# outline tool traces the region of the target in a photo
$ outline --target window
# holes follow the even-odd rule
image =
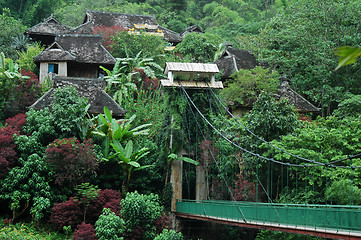
[[[48,67],[48,71],[49,73],[58,74],[58,64],[49,64]]]

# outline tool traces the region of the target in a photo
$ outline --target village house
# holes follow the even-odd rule
[[[39,79],[42,84],[47,78],[51,78],[55,75],[73,77],[98,78],[103,76],[102,72],[98,66],[103,66],[111,69],[114,65],[116,61],[114,57],[107,51],[101,43],[102,39],[102,35],[65,34],[63,35],[56,35],[55,42],[34,58],[34,61],[40,65],[40,70]]]

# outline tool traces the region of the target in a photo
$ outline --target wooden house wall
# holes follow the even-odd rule
[[[41,84],[42,84],[47,76],[51,77],[55,74],[50,74],[49,71],[49,64],[58,64],[58,71],[57,75],[60,76],[67,76],[67,70],[68,72],[67,66],[67,62],[41,62],[40,65],[39,80]]]
[[[93,64],[75,63],[68,63],[68,77],[75,77],[94,78],[98,78],[99,70],[99,65],[97,64]]]

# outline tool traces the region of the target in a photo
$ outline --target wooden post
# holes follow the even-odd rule
[[[173,73],[173,72],[169,71],[168,74],[168,78],[171,84],[172,82],[172,85],[174,80]]]

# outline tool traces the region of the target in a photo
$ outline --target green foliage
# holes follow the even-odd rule
[[[352,95],[350,98],[346,99],[339,104],[338,107],[333,113],[334,116],[342,118],[345,117],[356,117],[360,116],[361,112],[361,95]]]
[[[270,71],[261,67],[257,67],[250,70],[243,69],[245,70],[240,69],[238,72],[234,72],[230,79],[226,83],[228,87],[221,91],[221,97],[228,105],[237,104],[249,106],[258,99],[257,98],[263,91],[268,93],[273,94],[277,92],[277,88],[279,84],[279,74],[275,71]]]
[[[186,35],[181,43],[179,43],[173,51],[178,52],[184,55],[184,57],[190,57],[196,62],[202,62],[206,63],[208,62],[212,62],[215,54],[219,46],[222,42],[222,40],[219,36],[208,33],[203,34],[195,33],[191,33]]]
[[[35,63],[33,58],[38,55],[38,54],[44,50],[44,47],[41,46],[40,43],[36,43],[31,45],[30,45],[25,52],[19,52],[19,59],[17,60],[17,64],[18,62],[20,68],[26,71],[30,71],[36,74],[40,73],[39,72],[39,70]]]
[[[38,150],[39,143],[44,146],[45,146],[57,138],[77,137],[81,139],[84,136],[83,129],[87,129],[86,113],[89,106],[84,98],[80,97],[77,91],[74,87],[66,87],[57,89],[54,94],[54,99],[52,103],[52,112],[47,108],[36,111],[32,108],[26,113],[27,117],[27,122],[23,129],[24,132],[33,143],[38,142],[34,145]],[[23,136],[18,140],[23,144],[22,148],[27,152],[31,146],[24,141],[27,138]]]
[[[149,154],[148,148],[143,148],[139,150],[133,150],[133,143],[131,140],[126,143],[125,149],[117,139],[113,139],[113,143],[110,143],[113,148],[115,153],[108,157],[109,160],[114,158],[118,159],[118,163],[122,166],[124,178],[123,182],[122,189],[123,196],[127,192],[131,176],[134,171],[138,171],[152,166],[154,165],[145,165],[141,166],[139,162],[144,157]]]
[[[78,204],[83,204],[84,208],[83,221],[85,223],[87,210],[90,204],[98,197],[100,190],[99,188],[98,190],[98,186],[95,186],[89,183],[83,183],[74,188],[76,192],[76,196],[74,199],[80,203]]]
[[[353,0],[329,1],[320,3],[310,0],[298,0],[290,2],[289,6],[270,21],[257,38],[253,45],[259,53],[261,60],[266,60],[282,74],[286,74],[291,81],[293,89],[302,94],[306,94],[315,103],[323,108],[323,115],[330,115],[336,103],[344,99],[345,92],[350,92],[354,94],[360,94],[360,77],[357,73],[360,67],[356,64],[333,71],[338,61],[334,53],[335,48],[346,45],[357,46],[360,41],[360,35],[358,35],[358,24],[353,24],[358,21],[358,14],[361,8],[357,1]]]
[[[308,236],[303,235],[286,233],[282,232],[271,231],[265,230],[261,230],[257,235],[256,240],[267,240],[271,239],[288,240],[321,240],[321,238]]]
[[[122,219],[109,209],[105,208],[104,208],[102,213],[99,217],[95,224],[96,235],[99,240],[120,240],[125,239],[122,237],[125,230],[125,223],[123,219]]]
[[[337,54],[339,57],[339,62],[336,68],[337,71],[340,67],[352,64],[356,62],[358,57],[360,57],[361,55],[361,48],[345,46],[337,48]]]
[[[361,189],[354,185],[354,183],[349,179],[341,179],[333,182],[331,186],[327,188],[325,193],[326,199],[334,204],[341,205],[348,205],[346,204],[355,205],[360,205],[361,203]]]
[[[137,191],[127,194],[125,198],[121,200],[121,206],[122,206],[120,214],[125,222],[126,230],[130,231],[134,230],[138,225],[145,231],[141,239],[153,239],[156,234],[156,230],[154,226],[154,220],[155,220],[161,217],[161,212],[163,211],[163,207],[160,205],[158,196],[153,194],[146,195],[140,194]]]
[[[26,210],[30,207],[30,212],[34,220],[38,221],[43,218],[45,211],[49,210],[51,206],[50,201],[52,197],[52,192],[49,185],[49,171],[45,162],[41,157],[35,154],[29,156],[26,160],[19,159],[20,165],[19,167],[15,167],[10,171],[8,176],[4,180],[2,184],[2,191],[0,195],[1,198],[10,201],[10,208],[13,212],[13,220],[20,216]]]
[[[111,39],[115,43],[111,45],[112,50],[111,53],[114,57],[123,58],[132,58],[136,56],[140,52],[142,52],[142,57],[146,58],[162,54],[165,47],[165,43],[161,37],[144,33],[142,34],[131,34],[130,35],[128,31],[119,32],[119,33]]]
[[[14,37],[12,42],[11,47],[17,50],[18,52],[19,53],[24,52],[26,51],[30,44],[30,38],[28,36],[23,34],[20,34],[15,37]]]
[[[133,95],[133,93],[136,89],[136,84],[132,82],[131,81],[131,76],[130,78],[126,76],[124,72],[121,71],[127,66],[120,66],[121,60],[122,59],[117,59],[117,61],[112,71],[110,71],[107,69],[101,66],[99,67],[102,69],[106,72],[107,76],[104,77],[108,84],[106,88],[106,89],[109,93],[110,91],[114,92],[112,98],[120,104],[126,99]]]
[[[131,129],[132,123],[136,117],[134,114],[130,119],[124,120],[117,120],[113,118],[111,113],[107,107],[104,107],[104,115],[99,113],[95,129],[91,134],[97,135],[103,138],[103,154],[105,158],[108,158],[109,153],[110,143],[112,143],[114,139],[121,143],[132,139],[140,135],[147,135],[150,129],[144,129],[152,124],[144,124],[137,127]]]
[[[20,222],[13,225],[5,226],[0,226],[0,239],[23,240],[65,240],[70,239],[62,234],[55,232],[46,225],[42,224],[34,223],[36,222],[28,223]]]
[[[9,100],[10,94],[13,89],[16,85],[16,80],[22,78],[23,78],[20,73],[18,64],[14,63],[12,59],[7,59],[6,60],[4,52],[0,52],[0,119],[3,118],[4,110]]]
[[[261,93],[258,98],[253,107],[250,113],[246,117],[247,121],[247,125],[250,130],[259,136],[263,137],[264,139],[268,141],[272,139],[276,139],[283,135],[290,133],[298,126],[299,121],[295,110],[293,106],[289,104],[287,100],[275,101],[271,95],[267,93]]]
[[[5,8],[2,8],[2,13],[0,16],[0,26],[2,26],[0,30],[0,52],[2,52],[7,56],[13,59],[17,58],[16,49],[12,48],[11,45],[14,37],[15,37],[19,34],[23,33],[25,29],[25,25],[22,25],[21,21],[13,17],[9,9]],[[0,4],[1,6],[1,1]],[[19,5],[14,5],[17,6]]]
[[[155,240],[182,240],[184,239],[182,234],[181,232],[177,233],[176,231],[172,230],[170,230],[164,229],[161,234],[157,235],[154,239]]]
[[[360,137],[361,121],[357,118],[345,118],[341,119],[330,117],[326,119],[320,118],[311,123],[304,123],[302,127],[298,128],[291,134],[282,137],[278,140],[272,142],[274,145],[291,153],[305,158],[314,160],[318,162],[325,163],[345,158],[349,155],[357,154],[361,146]],[[353,171],[350,169],[334,168],[320,167],[307,168],[306,172],[291,168],[288,169],[290,182],[289,186],[290,190],[285,192],[286,195],[297,196],[296,202],[320,203],[324,203],[326,199],[325,192],[334,182],[342,181],[336,184],[334,188],[346,183],[341,179],[352,179],[356,187],[360,181],[360,175],[359,171]],[[300,164],[300,161],[289,155],[278,150],[276,150],[264,144],[263,147],[268,149],[266,156],[272,156],[277,160]],[[298,188],[298,193],[290,191],[296,186],[296,182],[304,184],[307,183],[306,187]],[[342,194],[343,202],[349,202],[351,194]],[[351,164],[355,166],[360,166],[360,159],[354,159]],[[349,165],[349,161],[337,163],[337,165]],[[292,200],[288,196],[284,199]],[[343,192],[350,188],[349,185]],[[339,195],[334,193],[336,198]]]
[[[81,138],[81,130],[87,122],[85,121],[86,115],[90,105],[87,105],[87,99],[79,96],[78,92],[75,87],[68,87],[58,88],[54,93],[54,99],[52,103],[52,116],[54,120],[54,127],[58,134],[58,138],[75,137]]]
[[[27,117],[27,121],[23,128],[24,133],[29,135],[27,136],[22,136],[18,139],[24,144],[23,151],[27,151],[28,147],[31,148],[33,147],[25,142],[27,141],[21,141],[29,138],[34,143],[39,143],[33,146],[38,146],[34,149],[38,149],[39,144],[45,146],[55,139],[56,135],[56,130],[54,124],[54,119],[52,114],[48,108],[36,111],[33,109],[31,109],[26,113]]]

